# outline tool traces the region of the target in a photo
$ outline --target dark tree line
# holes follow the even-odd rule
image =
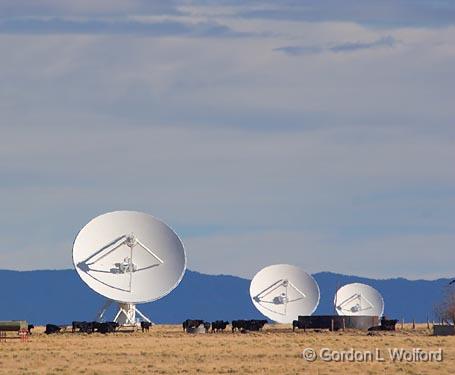
[[[435,311],[440,321],[450,324],[455,324],[455,279],[446,287],[442,301],[435,307]]]

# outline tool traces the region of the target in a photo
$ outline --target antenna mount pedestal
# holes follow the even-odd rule
[[[151,320],[138,310],[135,304],[129,303],[118,303],[119,309],[114,319],[115,322],[119,323],[119,325],[137,325],[136,314],[137,314],[144,320],[151,323]]]
[[[135,325],[141,320],[147,321],[152,323],[150,319],[137,309],[136,305],[132,303],[124,303],[118,302],[118,310],[113,320],[121,325]],[[108,299],[98,313],[96,319],[98,321],[105,321],[104,316],[107,310],[111,305],[114,301]],[[136,319],[138,314],[142,319]]]

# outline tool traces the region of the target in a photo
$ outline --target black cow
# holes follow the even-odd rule
[[[115,322],[98,322],[94,321],[90,322],[84,321],[72,321],[72,331],[73,333],[77,330],[84,333],[90,334],[94,332],[97,332],[105,334],[114,332],[118,328],[119,324]]]
[[[229,322],[220,320],[218,320],[216,321],[211,323],[211,331],[214,332],[224,331],[224,328],[225,330],[228,324],[229,326]]]
[[[61,327],[58,326],[53,324],[46,324],[46,328],[44,333],[49,335],[50,334],[59,333],[61,331]]]
[[[246,324],[246,320],[233,320],[231,326],[232,331],[233,333],[236,329],[240,331],[240,330],[244,329],[244,327]]]
[[[96,322],[92,322],[95,323],[94,326],[97,332],[105,334],[108,333],[113,333],[119,326],[120,325],[116,322],[104,322],[100,323]]]
[[[76,330],[79,330],[79,332],[88,333],[88,334],[93,333],[95,329],[95,325],[97,322],[77,321],[73,321],[72,324],[72,330],[73,334]]]
[[[233,320],[231,325],[232,331],[233,332],[236,330],[242,331],[240,330],[245,329],[246,325],[247,325],[246,320],[240,319],[242,320]]]
[[[267,320],[249,320],[246,329],[250,331],[261,331],[263,328],[266,323],[267,325]]]
[[[381,321],[381,327],[383,327],[385,331],[386,330],[395,330],[395,327],[398,322],[398,320],[396,319],[387,319],[387,317],[386,316],[382,316]]]
[[[382,323],[378,326],[374,326],[369,328],[368,331],[395,331],[395,327],[398,321],[397,319],[391,319],[393,320],[387,319],[384,315],[381,319],[380,323]]]
[[[198,320],[186,319],[182,324],[183,330],[187,332],[188,328],[196,328],[200,326],[200,325],[205,323],[204,322],[203,320]]]
[[[141,321],[141,326],[142,332],[146,331],[148,332],[150,327],[152,326],[152,323],[147,321]]]
[[[72,324],[72,331],[73,333],[77,331],[75,330],[79,330],[80,332],[84,332],[88,333],[89,322],[85,321],[73,321]],[[92,331],[91,329],[90,332]]]
[[[207,334],[209,330],[211,326],[212,325],[208,322],[203,322],[203,325],[205,329],[205,331]]]
[[[233,321],[232,322],[232,331],[233,333],[236,329],[242,332],[243,331],[261,331],[265,324],[267,324],[267,320],[235,320]]]
[[[28,328],[27,328],[29,336],[30,335],[32,334],[31,330],[35,328],[33,324],[28,324]]]

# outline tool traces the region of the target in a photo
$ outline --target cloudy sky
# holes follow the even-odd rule
[[[172,225],[186,245],[190,269],[213,274],[223,273],[251,277],[263,266],[275,263],[293,263],[310,272],[329,271],[375,277],[436,278],[455,274],[455,2],[447,0],[345,1],[234,1],[212,0],[177,1],[113,0],[0,0],[0,236],[0,268],[21,270],[71,267],[71,245],[78,230],[95,215],[118,209],[130,209],[148,212]]]

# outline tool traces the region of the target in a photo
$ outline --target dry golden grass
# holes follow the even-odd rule
[[[48,336],[44,335],[42,327],[37,329],[26,344],[17,340],[0,343],[0,373],[61,374],[126,374],[145,373],[174,374],[179,373],[194,374],[226,373],[247,374],[436,374],[455,374],[455,337],[434,337],[421,325],[415,332],[409,328],[392,333],[385,333],[375,336],[367,336],[365,332],[294,332],[285,325],[271,325],[261,333],[235,334],[229,333],[191,335],[181,332],[181,325],[160,325],[152,328],[149,333],[119,333],[108,335],[94,334],[90,335],[66,333]],[[317,350],[326,347],[336,350],[346,350],[352,347],[359,350],[374,350],[378,348],[383,352],[392,347],[417,348],[433,350],[443,347],[444,357],[442,362],[403,363],[390,361],[361,363],[343,362],[326,362],[319,360],[308,362],[302,359],[302,350],[308,346]]]

